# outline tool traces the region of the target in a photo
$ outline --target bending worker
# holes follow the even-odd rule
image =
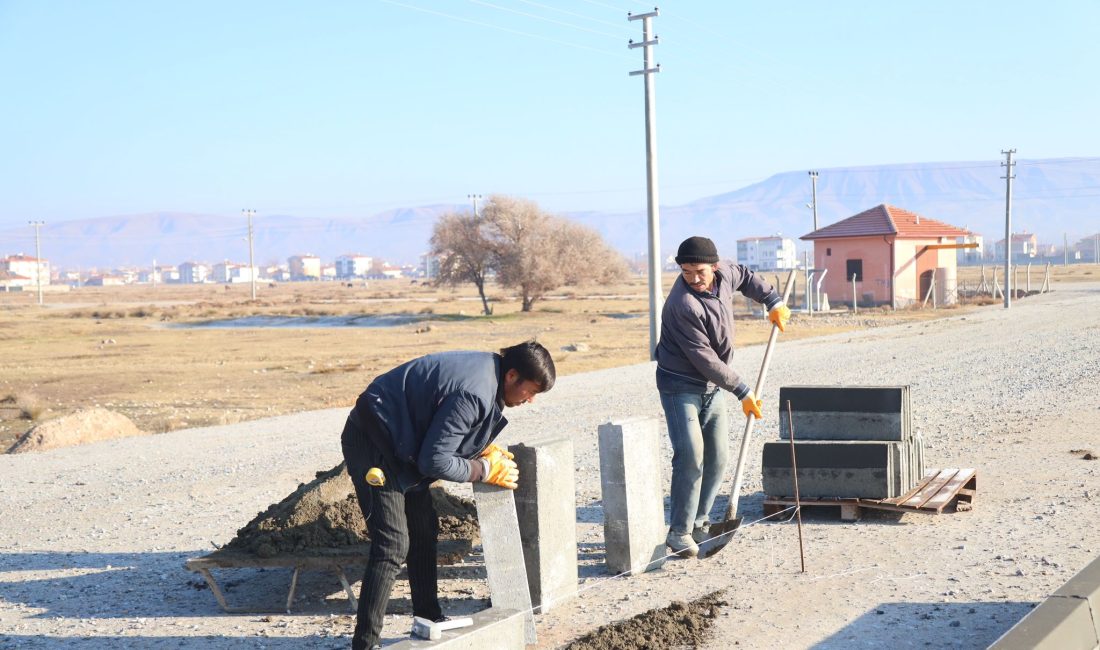
[[[484,352],[443,352],[414,359],[377,377],[358,399],[347,420],[341,439],[344,458],[370,535],[371,549],[360,592],[352,649],[357,650],[378,647],[384,616],[393,584],[402,562],[407,561],[414,615],[436,622],[443,619],[437,592],[437,549],[438,517],[429,492],[429,484],[437,479],[459,482],[485,482],[512,489],[517,487],[518,471],[510,453],[492,443],[507,423],[501,409],[532,402],[537,394],[551,390],[557,374],[550,353],[538,342],[529,341],[501,350],[499,354]]]
[[[735,291],[766,306],[769,320],[783,330],[791,313],[773,287],[746,267],[719,260],[715,244],[708,238],[695,236],[681,242],[675,260],[681,270],[663,306],[660,338],[656,350],[656,380],[673,451],[670,497],[670,527],[665,543],[678,555],[691,558],[699,553],[698,543],[708,538],[708,517],[725,474],[729,451],[727,410],[722,390],[731,392],[741,401],[743,412],[761,418],[761,402],[730,364],[733,356],[734,324],[732,313]]]

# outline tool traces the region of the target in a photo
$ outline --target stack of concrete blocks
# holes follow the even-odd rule
[[[538,613],[546,613],[554,606],[564,603],[576,595],[578,581],[575,494],[575,469],[573,443],[569,437],[544,441],[532,446],[517,444],[509,447],[519,468],[520,479],[515,497],[524,557],[532,605]]]
[[[659,431],[655,418],[633,418],[613,421],[599,426],[598,434],[606,561],[611,574],[638,574],[658,568],[664,563],[666,527],[664,520],[664,483],[661,476]]]
[[[763,489],[767,495],[778,497],[794,496],[790,442],[791,419],[793,424],[800,496],[883,499],[901,496],[917,484],[924,474],[923,441],[920,434],[912,431],[909,386],[844,387],[826,386],[790,386],[780,388],[779,413],[781,442],[765,442],[763,454]],[[788,418],[787,402],[791,404],[791,417]]]

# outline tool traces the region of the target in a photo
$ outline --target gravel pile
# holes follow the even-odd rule
[[[612,579],[602,566],[602,527],[596,427],[611,418],[650,416],[663,421],[650,363],[561,378],[553,391],[530,406],[510,410],[504,444],[571,436],[576,452],[577,524],[583,596],[537,617],[541,648],[558,647],[611,622],[723,590],[724,605],[703,648],[756,647],[985,647],[1100,552],[1100,464],[1081,450],[1096,450],[1100,387],[1100,284],[1059,285],[1056,292],[1020,300],[1009,312],[995,306],[938,320],[779,343],[764,393],[766,417],[755,429],[740,503],[746,524],[722,553],[707,561],[670,560],[663,569],[627,579]],[[339,435],[347,409],[333,409],[238,424],[130,438],[33,454],[0,456],[0,647],[51,647],[79,642],[80,647],[249,648],[345,648],[352,623],[339,583],[325,573],[303,574],[294,615],[226,616],[183,561],[209,552],[256,514],[340,461]],[[799,573],[798,540],[793,522],[762,521],[759,450],[764,441],[778,439],[778,388],[785,384],[911,384],[914,426],[926,439],[928,467],[977,467],[978,489],[973,512],[939,515],[873,515],[846,523],[831,511],[803,513],[807,574]],[[477,555],[441,576],[446,613],[462,616],[487,606],[488,593]],[[290,576],[277,571],[237,571],[223,576],[230,604],[281,606]],[[393,641],[408,633],[407,584],[400,580],[384,635]],[[746,376],[755,376],[764,349],[757,346],[738,350],[734,363]],[[667,486],[670,450],[665,443],[664,476],[653,478]],[[469,486],[447,485],[452,495],[469,496]]]

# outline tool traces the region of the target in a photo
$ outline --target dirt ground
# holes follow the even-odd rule
[[[281,501],[270,506],[237,531],[236,536],[222,548],[251,553],[263,559],[286,553],[302,553],[321,549],[356,545],[369,542],[370,537],[345,464],[341,463],[328,471],[317,472],[315,480],[303,484]],[[450,495],[441,486],[432,486],[431,491],[434,505],[439,515],[439,540],[464,539],[475,545],[481,541],[474,503],[470,500]]]
[[[565,646],[562,650],[638,650],[650,648],[677,649],[694,649],[706,640],[711,630],[711,625],[728,602],[723,599],[720,591],[686,603],[675,601],[666,607],[649,610],[624,621],[611,623],[585,635]]]
[[[372,282],[366,286],[331,282],[261,285],[257,302],[250,301],[248,286],[184,285],[89,287],[45,295],[45,307],[37,306],[33,292],[0,293],[0,358],[5,372],[0,373],[0,449],[5,449],[35,424],[80,408],[99,406],[127,415],[140,430],[156,433],[192,427],[233,423],[306,410],[350,405],[376,374],[421,354],[448,349],[494,349],[536,337],[553,352],[560,376],[646,361],[648,336],[646,280],[637,276],[621,285],[562,290],[537,303],[533,312],[521,313],[517,301],[491,287],[494,315],[480,316],[480,303],[472,287],[438,288],[406,280]],[[215,320],[261,315],[300,317],[372,315],[397,314],[433,319],[394,327],[258,328],[219,329],[189,326]],[[798,338],[940,317],[967,309],[890,311],[879,308],[802,318],[787,337]],[[737,344],[750,345],[767,339],[766,323],[739,304]],[[1057,281],[1088,279],[1092,269],[1074,267]],[[800,288],[791,304],[802,303]],[[670,286],[674,276],[666,275],[663,286]]]
[[[725,554],[707,562],[673,561],[660,571],[628,581],[608,581],[600,567],[597,490],[593,491],[591,439],[578,444],[578,524],[583,582],[600,587],[540,620],[540,647],[727,647],[735,637],[757,648],[785,639],[795,647],[840,647],[921,646],[892,638],[885,630],[917,626],[923,639],[951,639],[931,627],[963,628],[955,648],[993,638],[1096,551],[1079,527],[1095,521],[1093,468],[1088,400],[1065,401],[1080,391],[1051,388],[1051,368],[1065,374],[1064,360],[1021,375],[1036,396],[1027,403],[1060,405],[1041,420],[1031,406],[998,410],[1007,393],[979,373],[959,383],[967,402],[939,411],[945,386],[931,378],[952,372],[951,346],[974,335],[967,318],[975,314],[984,331],[1008,338],[1024,325],[999,318],[995,307],[799,316],[787,341],[813,346],[816,336],[832,351],[804,369],[780,359],[777,375],[858,382],[891,366],[922,386],[922,423],[950,421],[933,432],[930,457],[983,464],[977,511],[935,523],[882,515],[841,526],[827,513],[808,517],[811,575],[800,579],[792,567],[791,529],[775,522],[750,522]],[[260,306],[180,293],[175,300],[98,305],[60,304],[48,308],[0,303],[0,350],[7,369],[0,382],[0,414],[14,431],[91,397],[130,415],[140,403],[149,418],[175,412],[179,423],[220,415],[209,423],[252,422],[257,412],[230,414],[238,403],[270,401],[293,412],[295,404],[336,406],[326,434],[368,379],[367,359],[383,368],[396,356],[469,344],[479,334],[490,349],[534,334],[552,347],[563,376],[640,361],[623,351],[647,339],[641,285],[593,296],[559,295],[532,314],[510,313],[503,301],[493,318],[469,317],[435,294],[436,313],[456,318],[386,330],[204,330],[167,328],[164,323],[300,309],[346,314],[407,307],[407,298],[368,295],[341,302],[317,285],[318,294]],[[187,441],[167,434],[163,444],[138,438],[105,443],[91,456],[50,453],[36,469],[13,457],[10,495],[23,527],[18,534],[0,525],[5,541],[0,571],[13,611],[0,606],[0,633],[38,648],[24,630],[42,629],[55,640],[70,639],[90,624],[90,638],[126,639],[146,629],[142,612],[159,612],[158,638],[182,643],[199,633],[229,644],[235,639],[223,623],[192,614],[213,599],[171,596],[161,608],[138,608],[134,624],[124,595],[125,612],[66,605],[39,593],[33,583],[74,563],[72,548],[103,548],[107,566],[149,563],[155,575],[172,576],[182,560],[161,548],[182,517],[191,522],[167,548],[193,549],[229,538],[208,531],[237,529],[240,543],[255,551],[266,543],[273,550],[362,540],[354,522],[358,509],[345,485],[320,507],[305,497],[339,476],[339,466],[321,472],[289,493],[277,489],[316,455],[280,432],[277,458],[259,458],[273,432],[256,420],[253,437],[233,432],[231,447],[189,428]],[[285,635],[304,620],[307,645],[341,647],[352,618],[330,613],[340,594],[314,584],[315,601],[330,612],[320,618],[267,616],[238,622],[241,643]],[[593,422],[578,423],[575,403],[598,398],[589,387],[579,393],[565,380],[546,406],[522,412],[514,424],[528,437],[535,419],[561,422],[571,430],[591,431]],[[445,607],[460,615],[488,606],[477,554],[449,571]],[[84,582],[77,565],[60,582],[107,605],[117,598],[111,577]],[[900,361],[872,350],[876,340],[920,342],[926,332],[939,343]],[[265,573],[225,584],[232,599],[246,588],[279,594],[278,579]],[[775,601],[804,604],[805,626],[776,620]],[[738,334],[745,347],[763,338],[763,323],[745,312]],[[909,568],[881,554],[882,545],[928,554]],[[453,495],[457,536],[475,535],[476,522],[461,513],[469,505]],[[1048,323],[1067,302],[1056,295],[1024,299],[1057,305],[1047,318],[1028,308],[1030,323]],[[53,515],[44,519],[39,497],[60,505],[66,528],[58,531]],[[153,473],[116,475],[131,457],[152,465]],[[830,360],[851,356],[875,358],[862,373]],[[407,586],[398,584],[391,616],[407,615]],[[165,627],[190,617],[191,631],[164,637]],[[39,608],[61,614],[60,627],[36,620]],[[342,354],[329,347],[342,344],[358,350],[355,366]],[[1078,354],[1096,359],[1096,341],[1077,345]],[[640,385],[633,373],[629,381],[599,379],[598,385]],[[326,528],[326,538],[301,534],[303,526]],[[77,474],[83,462],[96,463],[96,477]],[[347,393],[331,402],[311,402],[344,387]],[[118,334],[92,343],[96,353],[79,352],[104,331]],[[986,428],[1008,447],[986,447]],[[172,464],[185,450],[203,462]],[[272,505],[238,529],[260,502]],[[220,389],[227,395],[211,406],[203,400]],[[1062,385],[1091,386],[1094,374]],[[22,376],[30,376],[36,401],[29,398]],[[745,507],[757,511],[759,495],[750,495]],[[260,369],[295,362],[281,372]],[[170,309],[169,321],[150,308]],[[135,545],[153,552],[127,553]]]
[[[941,514],[867,515],[855,522],[840,521],[835,512],[804,512],[806,573],[800,571],[796,525],[781,518],[763,519],[760,454],[749,454],[740,506],[746,520],[725,551],[707,560],[669,560],[659,569],[627,578],[607,574],[596,429],[611,417],[651,417],[663,424],[650,362],[566,375],[538,403],[512,410],[501,444],[535,444],[568,435],[574,446],[579,595],[536,616],[540,649],[560,648],[611,624],[723,593],[698,648],[984,648],[1100,553],[1094,532],[1100,524],[1096,419],[1100,389],[1100,282],[1058,285],[1053,293],[1020,300],[1011,311],[996,306],[940,313],[939,319],[907,320],[803,339],[783,338],[771,364],[764,417],[753,434],[753,449],[778,437],[775,408],[780,385],[912,385],[914,428],[925,438],[928,467],[977,467],[978,485],[973,511]],[[332,575],[321,571],[303,573],[292,613],[284,614],[289,570],[229,569],[218,575],[230,604],[266,608],[266,614],[225,614],[184,561],[211,552],[267,507],[340,462],[338,437],[348,409],[341,406],[216,426],[181,430],[28,454],[0,455],[4,512],[0,525],[0,646],[21,648],[84,647],[346,649],[353,620],[344,591]],[[467,616],[489,606],[483,558],[476,549],[457,564],[441,568],[441,600],[448,615]],[[398,580],[383,630],[386,646],[408,637],[410,603],[407,580]],[[737,351],[738,369],[759,367],[763,346],[743,345]],[[661,431],[661,482],[666,481],[671,451]],[[457,496],[468,496],[470,486],[447,484]],[[714,511],[724,511],[727,479]]]

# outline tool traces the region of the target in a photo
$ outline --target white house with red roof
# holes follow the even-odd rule
[[[20,278],[26,278],[29,285],[37,285],[40,277],[42,286],[50,284],[50,270],[49,261],[21,254],[7,256],[0,259],[0,269],[18,277],[11,280],[18,283]],[[18,286],[16,283],[11,286]]]
[[[851,302],[854,276],[859,303],[886,304],[901,308],[923,302],[935,278],[937,300],[942,305],[955,300],[957,249],[975,246],[967,243],[957,243],[957,238],[970,235],[969,231],[890,205],[883,204],[805,235],[801,239],[814,242],[814,265],[819,277],[822,270],[827,271],[821,286],[832,302]]]

